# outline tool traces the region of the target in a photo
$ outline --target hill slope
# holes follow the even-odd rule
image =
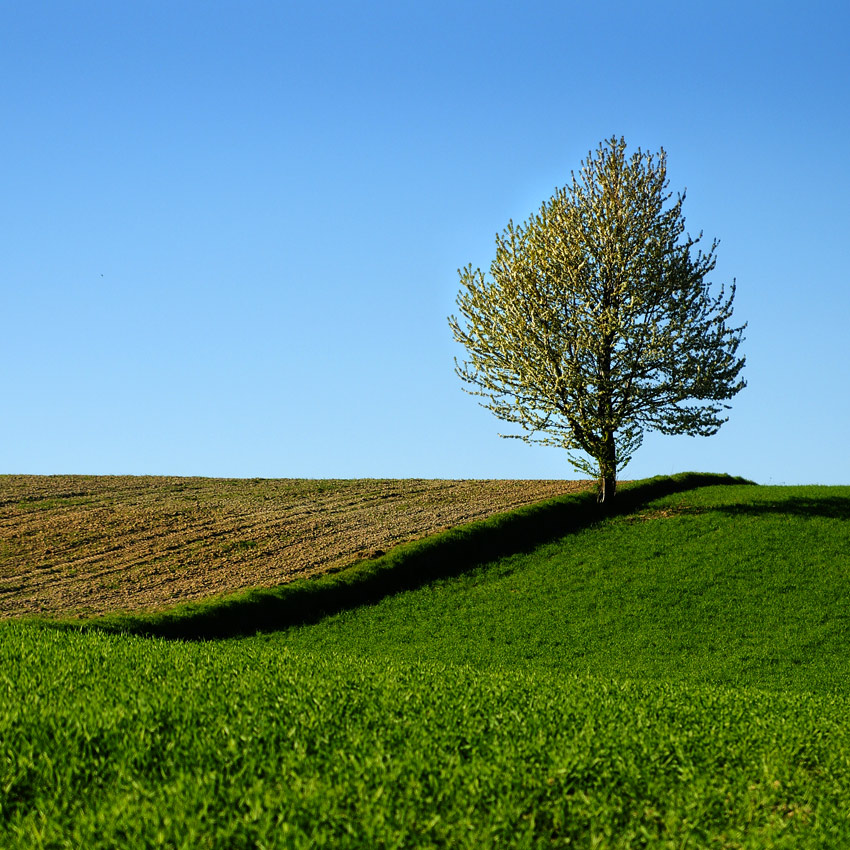
[[[850,488],[775,488],[735,485],[697,487],[693,475],[624,487],[623,513],[602,519],[585,496],[567,497],[408,546],[369,565],[289,585],[287,593],[240,597],[157,617],[125,619],[123,624],[154,632],[210,637],[229,616],[243,622],[267,608],[278,617],[276,631],[232,640],[172,641],[101,632],[122,621],[92,621],[82,630],[11,621],[0,623],[0,844],[13,850],[70,845],[102,850],[113,847],[426,848],[748,848],[837,848],[850,846],[850,638],[849,629]],[[318,606],[352,592],[356,600],[306,624],[285,628],[286,618],[319,587]],[[521,545],[531,532],[543,545]],[[387,592],[362,595],[384,582]]]
[[[405,662],[332,650],[293,650],[254,639],[182,643],[90,632],[59,632],[8,621],[0,625],[0,843],[9,850],[68,847],[196,850],[344,848],[478,850],[482,848],[648,848],[805,849],[850,847],[850,698],[792,692],[780,694],[683,683],[618,681],[584,675],[478,669],[429,661]]]
[[[768,687],[850,691],[850,487],[770,487],[746,486],[699,487],[651,501],[634,513],[612,517],[531,551],[503,558],[472,571],[381,600],[377,604],[342,612],[316,625],[288,631],[272,638],[293,648],[346,649],[356,654],[471,664],[477,667],[529,669],[633,678],[700,681]]]

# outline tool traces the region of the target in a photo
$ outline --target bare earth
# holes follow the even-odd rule
[[[236,479],[94,476],[4,476],[0,476],[0,618],[32,614],[89,616],[108,612],[149,610],[249,587],[266,587],[341,568],[428,534],[541,500],[592,486],[586,481],[427,480],[423,479],[384,480]]]

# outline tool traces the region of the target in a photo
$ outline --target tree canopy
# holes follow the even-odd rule
[[[565,448],[573,467],[600,480],[600,501],[608,502],[615,494],[617,473],[630,461],[647,431],[706,436],[716,433],[726,419],[727,402],[746,385],[741,375],[746,358],[736,356],[745,326],[730,326],[736,284],[713,295],[708,277],[715,267],[716,240],[704,253],[698,246],[703,236],[686,234],[682,207],[686,195],[668,192],[665,151],[627,155],[625,139],[610,138],[582,162],[580,170],[523,224],[510,223],[496,238],[496,253],[487,275],[471,265],[459,270],[461,289],[456,300],[459,314],[448,319],[456,340],[465,346],[469,358],[456,364],[456,373],[499,419],[521,426],[521,433],[500,435]]]

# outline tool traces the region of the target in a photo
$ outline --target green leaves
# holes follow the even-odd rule
[[[448,318],[455,338],[467,349],[468,360],[455,366],[460,378],[500,420],[520,426],[522,433],[500,435],[567,449],[575,468],[602,478],[614,477],[640,446],[645,429],[669,434],[711,435],[722,425],[725,402],[746,386],[740,376],[745,360],[736,356],[744,327],[729,327],[735,290],[712,297],[708,276],[715,266],[716,241],[705,255],[696,248],[701,238],[684,235],[683,194],[671,202],[666,175],[666,155],[637,152],[627,159],[625,140],[611,138],[583,163],[580,171],[521,226],[511,222],[496,238],[496,254],[487,275],[470,265],[459,271],[461,286],[457,301],[460,317]]]

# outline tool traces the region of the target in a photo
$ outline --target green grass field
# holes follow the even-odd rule
[[[84,630],[18,622],[0,625],[0,846],[11,848],[591,847],[606,848],[844,848],[850,840],[850,487],[692,486],[692,479],[624,488],[623,512],[600,520],[581,496],[408,547],[381,560],[280,594],[246,595],[157,618],[110,620]],[[120,633],[116,629],[195,638],[180,640]],[[250,635],[251,622],[276,629]],[[553,535],[553,520],[570,531]]]

